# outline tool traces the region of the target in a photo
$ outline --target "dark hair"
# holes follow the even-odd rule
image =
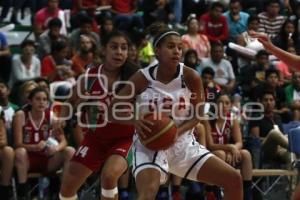
[[[6,81],[2,78],[0,78],[0,84],[4,84],[8,89],[9,87]]]
[[[24,40],[21,44],[20,46],[22,50],[24,48],[27,46],[31,46],[35,48],[36,48],[36,43],[32,40],[26,39],[28,40]]]
[[[217,1],[218,2],[213,2],[210,7],[210,10],[212,10],[216,8],[220,8],[224,9],[224,8],[223,4]]]
[[[278,78],[279,76],[279,71],[278,70],[273,68],[270,68],[266,70],[265,73],[265,79],[266,79],[272,74],[276,74]]]
[[[252,22],[254,21],[258,21],[258,23],[260,19],[259,18],[257,15],[250,15],[247,21],[247,25],[248,25]]]
[[[121,68],[120,76],[121,80],[128,80],[139,68],[138,66],[134,65],[134,64],[127,61],[125,61],[125,62]],[[106,36],[103,40],[103,46],[107,46],[107,45],[112,38],[119,37],[123,37],[127,42],[128,46],[128,48],[131,43],[130,39],[128,37],[124,32],[118,31],[114,31],[106,35]],[[119,90],[123,85],[122,85],[117,89]]]
[[[199,60],[197,52],[195,49],[188,49],[185,54],[184,57],[184,63],[185,65],[194,69],[196,68],[195,64],[197,64]],[[191,55],[194,55],[196,57],[197,61],[197,63],[190,63],[188,59]]]
[[[231,0],[229,3],[229,5],[235,3],[240,3],[241,5],[241,1],[239,0]]]
[[[38,87],[34,88],[30,93],[29,92],[28,99],[32,100],[35,95],[40,92],[44,92],[46,94],[47,98],[48,99],[49,99],[49,95],[47,91],[45,89],[40,87]]]
[[[203,77],[205,74],[208,74],[212,76],[213,78],[215,75],[215,74],[214,70],[210,67],[205,67],[202,71],[201,75],[202,74],[201,76]]]
[[[87,24],[88,24],[92,25],[93,23],[93,19],[91,17],[84,15],[80,17],[80,26]]]
[[[190,14],[187,18],[186,25],[188,26],[192,20],[196,19],[197,21],[196,14]]]
[[[268,51],[263,50],[259,50],[261,51],[258,51],[256,55],[255,54],[256,59],[262,56],[268,56],[270,55],[266,52]]]
[[[155,36],[155,37],[153,41],[153,46],[154,48],[157,47],[165,40],[166,36],[169,36],[169,34],[168,35],[164,36],[162,36],[168,32],[172,32],[174,33],[170,33],[170,35],[174,35],[178,34],[179,37],[179,33],[178,33],[175,31],[171,29],[165,29],[163,30]]]
[[[285,28],[287,24],[292,24],[294,26],[295,30],[295,31],[292,35],[292,37],[291,37],[295,44],[299,41],[297,41],[298,37],[298,30],[297,32],[296,27],[293,21],[289,19],[286,19],[284,23],[282,25],[279,34],[278,32],[279,40],[283,42],[284,47],[285,51],[289,46],[288,45],[288,41],[289,35],[286,33]]]
[[[266,7],[272,4],[276,4],[275,3],[280,5],[280,4],[279,0],[269,0],[265,2],[265,5]]]
[[[40,77],[38,77],[33,80],[37,83],[44,82],[49,86],[50,86],[50,83],[48,79],[46,78]]]
[[[274,91],[270,89],[264,89],[259,98],[260,101],[262,101],[263,97],[266,95],[272,95],[275,100],[276,98],[276,96]]]
[[[223,44],[220,42],[212,42],[211,45],[211,50],[213,50],[218,47],[222,47],[223,50]]]
[[[118,31],[114,31],[108,34],[103,38],[102,43],[103,46],[107,46],[107,45],[112,38],[119,37],[123,37],[127,42],[129,47],[130,41],[130,40],[128,36],[124,32]]]
[[[51,53],[58,52],[66,48],[67,46],[68,48],[68,43],[66,41],[62,40],[57,40],[59,41],[54,41],[52,45],[51,46]]]
[[[48,25],[47,25],[49,29],[56,27],[61,28],[62,26],[62,21],[58,18],[52,18],[48,23]]]

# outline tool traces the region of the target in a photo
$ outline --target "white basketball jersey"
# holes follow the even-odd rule
[[[191,97],[191,91],[187,87],[185,83],[184,78],[183,72],[184,64],[180,63],[177,68],[177,73],[173,80],[166,84],[156,80],[158,65],[150,66],[140,70],[141,71],[149,83],[147,88],[140,94],[136,98],[137,111],[140,116],[146,113],[153,112],[161,112],[168,113],[173,119],[177,126],[181,124],[183,121],[191,119],[193,116],[191,113],[191,105],[190,101]]]

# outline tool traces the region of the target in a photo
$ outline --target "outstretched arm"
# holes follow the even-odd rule
[[[271,42],[269,37],[267,35],[259,33],[253,32],[252,32],[250,33],[252,37],[258,38],[259,42],[261,42],[267,51],[268,51],[278,58],[280,60],[286,63],[291,69],[300,71],[300,56],[295,55],[285,51],[277,47]]]

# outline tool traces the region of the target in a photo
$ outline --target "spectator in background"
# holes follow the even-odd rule
[[[202,62],[200,63],[201,67],[210,67],[214,70],[215,74],[214,80],[222,89],[223,90],[229,93],[231,93],[233,90],[235,86],[235,75],[231,64],[228,60],[224,59],[224,51],[222,43],[214,43],[212,44],[211,53],[211,58],[206,58],[202,59]]]
[[[14,55],[12,61],[12,67],[11,71],[9,84],[10,88],[12,88],[16,82],[23,81],[35,78],[40,76],[41,70],[41,64],[39,59],[34,55],[35,53],[36,45],[35,47],[35,42],[31,40],[26,40],[22,42],[21,46],[20,46],[22,51],[21,55],[17,54]]]
[[[116,29],[115,26],[113,19],[110,17],[105,17],[102,21],[100,27],[100,31],[99,36],[100,34],[101,45],[103,42],[104,38]]]
[[[1,173],[0,180],[0,191],[1,199],[8,200],[12,197],[12,187],[11,182],[13,170],[14,162],[14,158],[15,154],[13,148],[9,146],[8,146],[6,129],[5,126],[5,121],[4,112],[2,106],[0,106],[0,164],[1,162],[0,169]]]
[[[139,59],[140,61],[141,67],[145,67],[147,66],[155,60],[155,55],[153,47],[151,43],[148,39],[146,32],[137,32],[135,35],[135,40],[137,44],[138,48]]]
[[[275,101],[275,106],[273,110],[273,112],[279,114],[284,121],[284,123],[288,123],[291,120],[290,111],[286,104],[286,98],[284,90],[279,84],[279,71],[271,68],[271,69],[266,70],[265,75],[265,81],[254,88],[253,87],[252,98],[254,101],[258,101],[264,92],[264,91],[268,90],[273,92],[276,98]]]
[[[86,71],[88,65],[92,63],[93,61],[94,56],[97,56],[98,53],[96,44],[92,37],[88,35],[81,35],[80,38],[80,49],[75,54],[72,58],[72,69],[74,72],[76,77],[77,77],[82,74]]]
[[[11,54],[7,40],[6,36],[1,32],[0,33],[0,61],[1,65],[0,70],[0,78],[1,78],[7,83],[9,80],[11,68]]]
[[[6,83],[2,80],[0,78],[0,108],[1,106],[4,112],[5,125],[7,136],[7,142],[10,146],[13,145],[12,125],[12,120],[15,112],[18,108],[18,106],[14,104],[9,101],[10,89]]]
[[[247,25],[247,30],[239,35],[235,38],[235,42],[240,45],[250,49],[258,52],[259,51],[264,49],[264,48],[260,42],[255,38],[251,37],[249,34],[250,31],[254,31],[257,32],[259,27],[259,17],[258,19],[257,15],[252,15],[248,18]],[[238,55],[238,60],[237,62],[240,69],[238,70],[240,71],[243,69],[242,68],[248,65],[248,67],[251,63],[251,62],[255,60],[255,57],[246,53],[242,51],[239,51],[237,57]]]
[[[63,40],[68,41],[68,38],[64,35],[60,33],[60,30],[62,26],[62,21],[58,18],[54,18],[50,20],[48,24],[48,30],[47,30],[43,33],[40,35],[39,40],[37,40],[38,43],[37,52],[39,59],[42,60],[45,56],[50,54],[51,53],[51,49],[52,43],[56,41]]]
[[[183,35],[182,34],[183,47],[183,51],[184,55],[186,53],[188,49],[192,49],[196,50],[197,53],[197,57],[200,59],[210,57],[210,48],[211,48],[209,40],[205,34],[203,34],[199,33],[199,24],[195,15],[194,17],[192,13],[188,18],[187,21],[187,33]]]
[[[265,33],[269,35],[269,37],[273,38],[279,33],[282,26],[286,18],[285,17],[285,16],[280,15],[280,5],[279,0],[268,0],[266,4],[266,9],[265,11],[258,14],[260,24],[259,25],[259,32],[261,32]]]
[[[73,29],[77,28],[80,26],[80,22],[82,17],[90,17],[92,20],[92,29],[93,31],[98,33],[99,31],[98,24],[97,26],[97,21],[95,20],[96,16],[96,10],[99,5],[99,0],[73,0],[73,4],[71,12],[71,20],[70,18],[71,28]]]
[[[138,51],[137,47],[135,43],[131,42],[128,49],[128,61],[131,62],[135,65],[140,66],[140,62],[139,58]]]
[[[187,50],[184,56],[184,64],[189,67],[190,67],[195,70],[199,70],[200,65],[200,61],[197,54],[196,50],[192,49],[188,49],[190,50]]]
[[[282,26],[279,33],[272,39],[273,44],[278,47],[286,51],[287,51],[288,47],[292,46],[296,48],[296,52],[300,53],[300,41],[298,35],[298,33],[295,28],[293,21],[292,21],[288,19],[288,20],[285,21]]]
[[[45,89],[39,88],[35,88],[29,93],[28,102],[30,106],[16,112],[13,122],[14,130],[14,138],[16,150],[15,152],[16,156],[15,166],[17,171],[19,184],[18,191],[21,198],[27,197],[29,192],[27,184],[28,173],[31,172],[47,174],[63,167],[67,168],[70,160],[75,151],[72,147],[68,147],[66,139],[62,128],[54,130],[52,125],[55,121],[54,117],[51,113],[50,109],[48,109],[49,103],[49,96]],[[51,137],[56,143],[47,144],[47,141]]]
[[[243,142],[241,130],[239,122],[236,116],[231,113],[232,106],[230,97],[226,94],[220,94],[217,98],[217,106],[216,118],[210,120],[210,128],[206,131],[207,144],[207,148],[211,151],[217,156],[227,163],[236,168],[240,168],[243,180],[243,184],[244,200],[252,200],[252,193],[251,189],[252,183],[252,159],[249,151],[243,148]]]
[[[290,158],[290,152],[288,152],[288,139],[283,134],[283,130],[282,126],[281,117],[275,113],[274,114],[276,95],[271,91],[266,90],[259,99],[262,104],[264,109],[264,113],[258,113],[263,116],[263,118],[254,120],[254,119],[249,122],[249,126],[250,134],[253,138],[258,139],[258,141],[261,145],[260,154],[263,155],[263,158],[259,159],[258,155],[253,155],[255,167],[259,167],[259,165],[264,164],[259,162],[259,160],[266,162],[271,162],[269,161],[280,163],[286,163],[284,164],[290,163],[291,159]]]
[[[49,20],[50,20],[53,18],[58,18],[62,21],[62,25],[61,30],[60,29],[61,34],[67,35],[67,33],[64,11],[60,10],[59,6],[58,8],[59,2],[59,0],[48,0],[48,6],[41,9],[35,14],[34,23],[34,30],[36,38],[40,38],[38,37],[47,29]]]
[[[251,93],[255,92],[254,88],[259,84],[265,81],[265,74],[266,70],[271,68],[274,69],[275,67],[269,63],[269,55],[265,50],[261,50],[260,52],[259,50],[255,57],[255,62],[252,64],[247,65],[241,69],[240,74],[240,84],[242,88],[244,96],[244,98],[251,98],[251,100],[256,101],[257,101],[257,95]],[[254,99],[252,98],[255,97]]]
[[[235,38],[243,33],[247,30],[247,26],[249,15],[248,13],[241,11],[241,9],[242,9],[240,0],[231,0],[229,4],[229,10],[224,13],[225,18],[226,17],[229,28],[229,40],[231,41],[235,41]]]
[[[200,32],[201,32],[207,36],[211,42],[220,42],[220,41],[225,44],[228,39],[229,33],[227,21],[225,16],[222,15],[223,9],[223,5],[219,2],[213,2],[210,8],[209,12],[206,13],[201,16],[199,20],[200,24]]]
[[[31,80],[23,82],[21,86],[18,89],[18,106],[20,107],[24,107],[28,106],[28,96],[31,91],[37,87],[38,87],[38,85],[34,80]]]
[[[62,41],[58,41],[54,43],[53,44],[51,48],[51,55],[46,56],[42,61],[41,75],[48,78],[50,82],[59,81],[64,81],[70,79],[68,78],[72,79],[74,77],[74,73],[71,67],[72,64],[70,60],[67,59],[69,48],[66,42]]]
[[[167,24],[169,21],[169,15],[171,12],[171,8],[168,2],[168,0],[143,0],[141,3],[141,10],[143,10],[143,17],[144,25],[147,27],[153,23],[156,22],[163,22]]]
[[[280,85],[284,85],[289,83],[291,82],[291,78],[292,74],[290,71],[288,66],[287,65],[287,64],[280,60],[280,61],[276,63],[276,69],[278,69],[280,73]],[[288,47],[286,51],[295,55],[297,54],[296,51],[296,50],[293,46],[289,46],[291,47]]]
[[[209,67],[205,67],[202,71],[201,77],[202,77],[203,86],[205,94],[205,101],[210,102],[216,102],[216,99],[219,94],[221,90],[221,88],[213,81],[214,79],[215,73],[213,69]]]
[[[137,13],[136,14],[138,0],[128,0],[124,1],[116,0],[110,0],[111,8],[111,12],[112,12],[116,27],[119,29],[117,30],[125,31],[129,32],[127,31],[134,29],[134,28],[138,30],[143,30],[144,26],[143,19],[141,15]]]
[[[82,34],[86,35],[90,35],[93,39],[97,45],[97,48],[101,47],[100,46],[100,39],[98,33],[92,31],[93,20],[91,17],[87,16],[83,16],[81,19],[80,23],[80,27],[72,31],[70,35],[70,40],[71,50],[73,54],[80,50],[80,38]]]
[[[297,72],[293,72],[292,79],[292,83],[288,85],[285,89],[286,101],[287,105],[293,110],[297,110],[300,111],[300,72],[298,71],[299,72],[295,71]]]

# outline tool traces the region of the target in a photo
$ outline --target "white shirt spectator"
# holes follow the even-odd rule
[[[222,59],[219,63],[214,63],[211,58],[203,58],[201,64],[201,68],[210,67],[215,71],[215,75],[214,80],[217,84],[221,85],[225,85],[231,80],[235,80],[235,77],[231,63],[227,60],[226,59]]]
[[[11,89],[15,82],[22,81],[34,78],[39,77],[41,72],[41,64],[39,59],[35,56],[32,57],[32,61],[30,67],[28,68],[25,66],[21,59],[21,55],[14,55],[13,58],[12,62],[12,66],[9,84],[9,85]]]

